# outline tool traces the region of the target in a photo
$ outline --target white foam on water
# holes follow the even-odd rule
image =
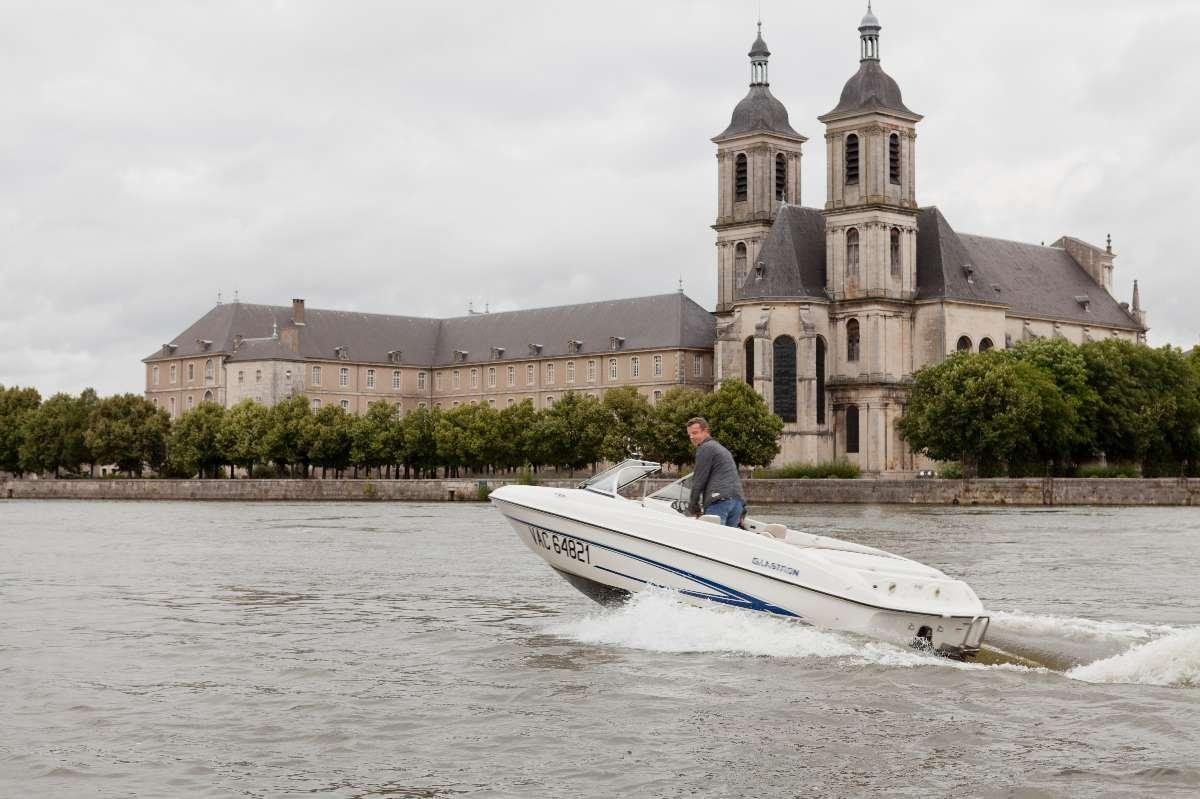
[[[1065,674],[1073,679],[1096,683],[1127,683],[1182,687],[1200,687],[1200,627],[1174,631],[1117,655],[1071,669]]]
[[[713,604],[702,606],[689,604],[672,591],[656,589],[639,592],[621,605],[550,625],[546,631],[581,643],[618,646],[648,651],[674,653],[709,652],[756,656],[804,658],[845,658],[854,662],[906,667],[933,665],[963,667],[967,665],[938,656],[842,633],[820,629],[768,614]]]
[[[1146,641],[1175,632],[1176,628],[1163,625],[1151,625],[1129,622],[1099,620],[1077,617],[1065,617],[1031,614],[1015,611],[997,611],[988,609],[992,620],[991,633],[1003,632],[1007,636],[1047,637],[1083,643],[1133,644]]]

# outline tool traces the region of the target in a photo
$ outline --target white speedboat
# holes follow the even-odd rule
[[[722,526],[716,517],[693,518],[685,514],[690,476],[651,494],[630,498],[635,483],[660,470],[657,463],[629,459],[571,489],[518,485],[503,486],[489,495],[524,543],[576,588],[599,602],[615,601],[653,585],[668,588],[694,603],[713,602],[790,617],[816,626],[853,632],[892,642],[932,649],[958,659],[977,654],[990,622],[977,596],[968,585],[932,567],[871,547],[747,519],[743,529]]]

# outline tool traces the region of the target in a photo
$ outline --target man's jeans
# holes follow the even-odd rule
[[[704,514],[719,516],[723,525],[738,528],[745,505],[743,500],[736,498],[726,498],[713,503],[704,508]]]

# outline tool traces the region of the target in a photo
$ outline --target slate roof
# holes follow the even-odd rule
[[[884,72],[879,62],[873,59],[861,60],[859,69],[845,84],[838,104],[834,109],[818,118],[822,122],[829,122],[842,117],[874,112],[890,114],[914,121],[921,120],[922,116],[911,110],[904,104],[899,86],[895,80]]]
[[[611,336],[624,337],[623,350],[666,347],[711,349],[716,341],[713,315],[679,292],[670,294],[444,319],[362,313],[306,308],[304,326],[300,329],[298,354],[272,336],[273,327],[281,331],[292,326],[292,307],[232,303],[216,306],[170,342],[177,345],[173,352],[155,351],[143,361],[228,353],[232,360],[269,359],[336,358],[335,348],[347,347],[349,361],[387,363],[389,351],[401,350],[403,364],[435,366],[457,362],[455,351],[468,351],[467,362],[491,361],[493,347],[504,347],[506,358],[529,357],[529,344],[542,344],[541,356],[568,355],[568,341],[582,340],[579,355],[608,352]],[[244,339],[236,351],[234,338],[238,334]],[[206,351],[197,339],[213,342]]]
[[[735,287],[735,299],[829,298],[826,289],[826,250],[824,217],[820,210],[787,204],[781,208],[772,227],[765,238],[757,259],[765,266],[760,274],[753,263],[747,265],[747,273],[741,284]]]
[[[733,112],[729,126],[711,141],[718,142],[740,135],[764,132],[804,141],[807,139],[794,130],[790,125],[787,111],[783,104],[773,96],[766,85],[756,84],[751,86],[747,95],[738,103]]]
[[[1141,325],[1063,249],[981,236],[956,233],[936,206],[919,211],[917,298],[937,298],[1002,304],[1008,307],[1010,315],[1044,317],[1080,323],[1141,330]],[[1077,298],[1088,297],[1087,309]],[[970,265],[970,281],[964,265]]]

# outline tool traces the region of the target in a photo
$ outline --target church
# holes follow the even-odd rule
[[[1111,294],[1114,257],[1110,243],[1102,248],[1067,235],[1045,247],[957,232],[937,207],[919,207],[916,197],[916,129],[923,117],[905,106],[898,84],[880,66],[880,23],[869,8],[859,27],[860,69],[844,85],[836,106],[817,120],[825,125],[827,197],[823,209],[800,204],[803,135],[791,126],[786,108],[770,91],[767,47],[760,29],[750,51],[750,90],[734,109],[728,127],[714,138],[718,159],[716,235],[718,293],[712,313],[681,293],[441,319],[307,308],[303,298],[286,305],[218,304],[144,360],[147,398],[175,417],[205,401],[229,406],[248,398],[268,405],[303,394],[315,409],[330,404],[361,414],[372,401],[387,400],[398,412],[476,402],[502,408],[526,400],[543,409],[573,390],[600,397],[610,388],[632,385],[654,402],[674,385],[709,389],[724,379],[747,380],[785,424],[777,463],[849,460],[869,476],[904,473],[930,465],[908,449],[896,431],[916,371],[957,351],[985,351],[1048,336],[1081,343],[1108,337],[1144,342],[1147,328],[1135,281],[1131,304],[1117,302]]]
[[[923,117],[906,106],[898,84],[880,65],[880,23],[869,8],[859,27],[860,67],[845,84],[836,105],[817,119],[825,126],[827,196],[823,209],[802,206],[799,195],[802,150],[807,138],[791,126],[786,108],[769,90],[769,51],[760,31],[750,50],[751,81],[748,94],[735,106],[729,126],[713,139],[718,157],[716,379],[745,378],[785,423],[779,463],[850,460],[866,474],[905,472],[930,465],[907,448],[895,428],[905,408],[914,372],[955,352],[1002,348],[1045,336],[1080,343],[1108,336],[1144,342],[1147,328],[1135,281],[1132,304],[1118,303],[1111,294],[1114,257],[1110,244],[1102,248],[1066,235],[1047,247],[957,232],[938,207],[921,207],[916,199],[917,127]]]

